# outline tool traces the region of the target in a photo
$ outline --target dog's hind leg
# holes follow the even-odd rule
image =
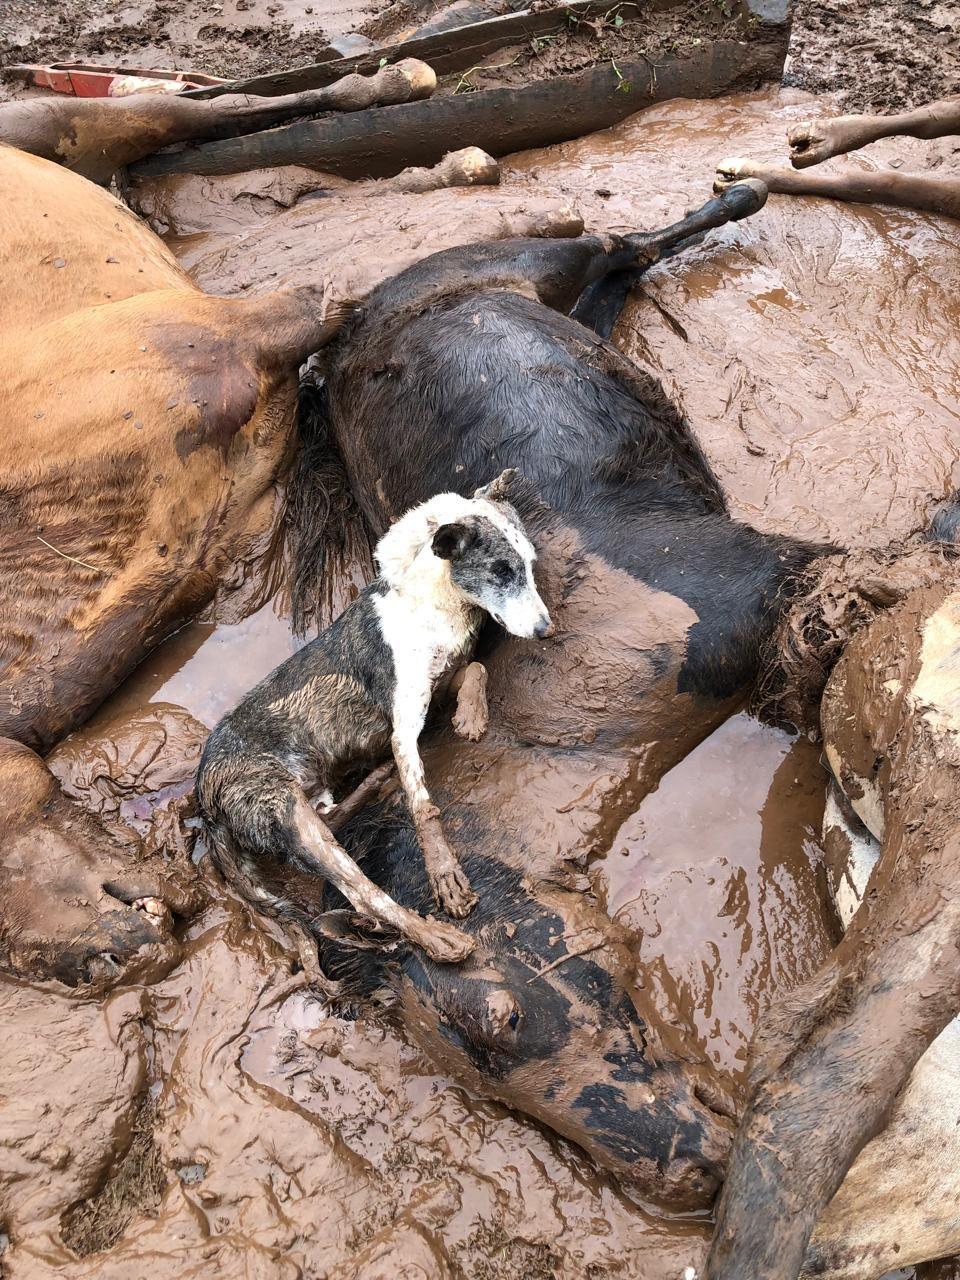
[[[288,892],[275,893],[268,887],[259,861],[274,859],[290,869],[329,881],[359,913],[424,949],[437,962],[459,962],[473,950],[474,940],[453,926],[415,913],[399,905],[366,876],[314,811],[297,777],[272,761],[235,770],[229,778],[222,778],[222,761],[216,758],[200,765],[197,793],[211,840],[213,860],[228,881],[249,903],[274,916],[290,918],[310,929],[314,917],[307,907],[292,900]]]
[[[437,963],[456,963],[466,958],[474,948],[474,940],[455,927],[431,918],[425,918],[401,906],[366,877],[355,862],[336,840],[326,825],[313,810],[303,794],[295,800],[289,822],[289,862],[297,868],[326,878],[348,901],[356,911],[390,927],[421,948]]]
[[[378,798],[394,774],[395,766],[393,761],[388,761],[378,766],[367,775],[350,794],[336,804],[329,814],[324,815],[324,819],[330,830],[335,833],[343,827],[364,808]]]
[[[276,768],[248,768],[226,781],[218,782],[216,765],[201,764],[196,790],[207,819],[214,861],[234,888],[259,910],[311,927],[312,914],[287,896],[278,896],[262,883],[258,856],[277,859],[288,867],[329,881],[347,900],[352,908],[419,946],[437,963],[457,963],[474,951],[474,940],[450,924],[426,918],[400,905],[366,876],[311,806],[297,778]]]

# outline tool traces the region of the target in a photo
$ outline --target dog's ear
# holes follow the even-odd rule
[[[501,501],[506,499],[508,490],[517,477],[518,473],[516,468],[507,468],[497,477],[486,485],[477,489],[473,495],[474,499],[486,499],[492,501]]]
[[[437,557],[451,561],[459,560],[477,539],[477,529],[470,523],[460,521],[444,524],[438,528],[432,539],[432,550]]]

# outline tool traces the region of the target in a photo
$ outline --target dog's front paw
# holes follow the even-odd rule
[[[411,940],[421,947],[434,962],[457,964],[466,959],[474,950],[475,940],[459,929],[429,916],[420,922],[415,930],[410,931]]]
[[[429,878],[432,890],[437,903],[446,913],[455,918],[462,918],[468,915],[478,900],[463,869],[454,861],[448,866],[432,871]]]
[[[452,719],[453,730],[461,737],[473,741],[479,740],[487,730],[489,718],[487,698],[487,672],[482,663],[473,662],[465,669],[462,682],[458,692],[456,709]]]

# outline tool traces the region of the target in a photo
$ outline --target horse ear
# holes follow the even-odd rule
[[[474,499],[485,499],[493,501],[505,500],[510,486],[516,479],[518,474],[516,468],[507,468],[497,477],[486,485],[476,490],[474,494]]]
[[[346,909],[333,909],[311,918],[311,930],[321,937],[347,944],[358,949],[390,951],[395,950],[402,940],[401,935],[390,926],[374,919]]]
[[[440,526],[435,533],[432,540],[432,551],[439,558],[452,561],[460,559],[472,540],[473,532],[467,525],[461,522],[452,522]]]

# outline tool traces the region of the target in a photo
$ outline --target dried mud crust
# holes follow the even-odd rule
[[[484,89],[519,86],[549,77],[570,74],[606,62],[618,72],[620,63],[644,61],[651,85],[656,83],[658,62],[667,57],[689,54],[711,39],[744,39],[744,25],[724,0],[689,0],[669,10],[638,15],[614,3],[607,12],[588,18],[568,16],[566,29],[553,34],[537,36],[526,42],[496,51],[476,66],[440,78],[440,93],[461,93]],[[635,88],[630,79],[624,76],[619,87],[627,95]]]
[[[846,111],[892,111],[914,106],[960,92],[960,3],[956,0],[796,0],[788,59],[784,83],[810,92],[837,92]]]

